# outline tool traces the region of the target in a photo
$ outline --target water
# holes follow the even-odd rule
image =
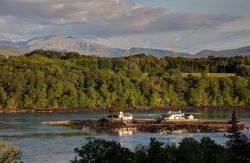
[[[103,116],[103,112],[86,112],[82,113],[48,113],[26,114],[20,114],[0,115],[0,139],[10,144],[16,145],[22,149],[23,153],[23,160],[27,163],[64,163],[68,162],[74,158],[74,148],[79,147],[84,143],[86,137],[94,136],[99,138],[103,138],[107,140],[114,140],[119,142],[124,146],[132,149],[133,148],[140,144],[144,145],[148,143],[152,136],[165,143],[170,142],[177,143],[185,137],[192,137],[196,139],[199,139],[205,136],[209,136],[218,143],[223,144],[228,140],[224,137],[224,133],[201,133],[179,134],[174,134],[170,135],[164,134],[159,134],[143,133],[139,132],[132,135],[127,135],[121,136],[104,133],[97,133],[92,131],[88,132],[69,127],[57,126],[50,126],[42,125],[41,122],[46,121],[73,120],[94,119],[98,119]],[[195,118],[210,119],[230,119],[232,111],[228,110],[196,111],[198,110],[190,111],[183,111],[194,114]],[[139,118],[154,118],[160,115],[164,111],[138,111],[133,113],[134,117]],[[250,126],[250,110],[242,110],[237,112],[240,119],[246,122],[247,126]],[[243,131],[249,138],[250,136],[250,131]]]

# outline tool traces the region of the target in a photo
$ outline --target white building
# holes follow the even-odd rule
[[[185,115],[185,118],[188,119],[194,119],[194,116],[192,115]]]
[[[185,114],[180,111],[176,112],[170,111],[167,113],[167,118],[165,118],[171,120],[186,119],[194,119],[194,116],[192,115]]]
[[[177,112],[175,112],[169,111],[167,114],[168,117],[166,118],[171,120],[178,119],[184,119],[184,113],[181,113],[181,111]]]
[[[122,110],[119,114],[119,118],[125,120],[132,120],[133,119],[133,115],[130,113],[123,113]]]

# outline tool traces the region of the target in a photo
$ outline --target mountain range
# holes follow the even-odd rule
[[[34,38],[26,41],[13,42],[9,41],[0,41],[0,54],[9,56],[12,55],[18,55],[23,54],[36,49],[40,49],[49,50],[69,52],[70,51],[75,51],[85,55],[97,55],[105,57],[117,57],[138,54],[150,54],[154,55],[158,57],[170,56],[193,57],[206,57],[210,56],[221,57],[230,57],[238,55],[243,56],[250,56],[250,46],[242,47],[243,48],[225,50],[221,51],[205,50],[201,51],[196,54],[191,54],[183,52],[175,52],[167,50],[159,49],[152,49],[148,48],[134,47],[128,50],[124,49],[116,48],[109,47],[101,44],[90,41],[82,40],[72,37],[66,37],[51,35],[53,36],[47,36]]]

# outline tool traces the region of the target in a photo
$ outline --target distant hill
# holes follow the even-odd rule
[[[0,41],[0,44],[3,45],[9,46],[16,47],[16,43],[10,41],[6,41],[2,40],[4,41]]]
[[[210,56],[221,57],[232,57],[237,55],[242,56],[250,56],[250,46],[248,46],[244,47],[235,49],[232,49],[220,51],[204,50],[200,52],[193,56],[194,57],[206,57]]]
[[[116,57],[132,55],[139,54],[154,55],[158,57],[173,56],[174,52],[172,51],[160,49],[143,48],[139,47],[134,47],[128,50],[116,48],[109,47],[101,44],[90,41],[82,40],[72,37],[66,37],[51,35],[53,36],[47,36],[34,38],[26,41],[15,42],[5,41],[0,41],[1,49],[0,54],[9,55],[18,55],[30,51],[37,49],[60,51],[70,52],[68,51],[75,51],[85,55],[97,55],[105,57]],[[183,52],[176,52],[174,56],[189,57],[196,58],[212,56],[219,57],[230,57],[238,55],[243,56],[250,56],[250,46],[240,48],[220,51],[206,50],[201,51],[196,54],[191,54]]]
[[[127,54],[132,55],[145,53],[143,54],[151,55],[149,54],[154,55],[158,57],[170,56],[174,56],[174,52],[172,51],[167,50],[157,49],[141,48],[136,47],[129,49],[127,52]],[[192,54],[185,53],[181,53],[177,52],[176,54],[175,52],[175,56],[188,57]]]
[[[127,52],[126,51],[126,50],[108,47],[101,44],[96,43],[88,41],[80,40],[72,37],[52,36],[44,36],[46,37],[41,37],[30,39],[32,40],[17,42],[18,43],[13,43],[16,47],[20,48],[27,49],[30,51],[37,49],[49,50],[60,51],[66,51],[64,52],[74,51],[87,55],[97,55],[111,57],[117,57],[122,55]],[[11,43],[4,41],[0,42],[0,43],[9,45]]]
[[[5,45],[0,44],[0,55],[13,56],[24,54],[28,52],[28,50],[26,49],[19,48],[11,46]]]

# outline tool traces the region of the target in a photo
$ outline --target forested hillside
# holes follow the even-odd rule
[[[197,58],[193,59],[187,58],[173,58],[169,57],[159,58],[153,56],[139,55],[117,58],[101,58],[94,56],[82,56],[75,52],[65,53],[37,50],[23,56],[9,57],[0,56],[0,108],[5,109],[38,108],[51,107],[49,108],[66,107],[76,107],[74,108],[87,107],[130,106],[185,105],[246,105],[250,104],[250,58],[244,57],[222,58]],[[229,77],[209,77],[208,73],[236,73],[237,76]],[[200,78],[190,75],[183,77],[182,73],[202,73]]]

